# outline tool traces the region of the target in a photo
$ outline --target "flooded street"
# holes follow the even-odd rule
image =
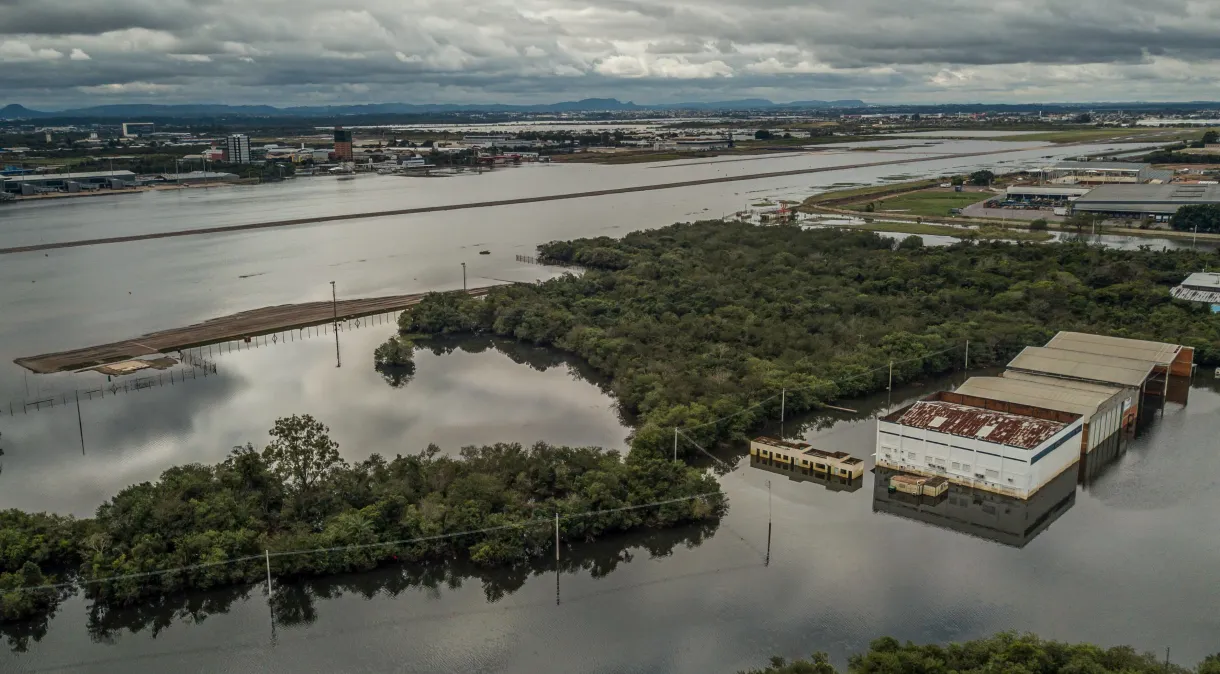
[[[838,665],[881,634],[920,641],[961,640],[1008,629],[1172,653],[1174,662],[1192,664],[1217,649],[1220,553],[1220,382],[1199,372],[1186,407],[1170,403],[1139,436],[1096,457],[1029,504],[979,499],[956,491],[932,509],[894,499],[870,470],[858,484],[823,484],[750,462],[744,446],[720,449],[735,469],[721,477],[731,508],[718,526],[636,534],[565,549],[558,570],[551,559],[514,571],[439,566],[394,569],[280,587],[273,607],[260,586],[186,595],[135,608],[92,613],[80,596],[66,601],[38,641],[0,629],[0,671],[182,672],[493,671],[730,672],[824,649]],[[122,383],[97,373],[27,376],[13,358],[126,338],[265,305],[328,299],[334,280],[340,299],[461,288],[463,262],[471,285],[544,278],[556,271],[516,261],[551,239],[622,234],[678,221],[721,216],[759,199],[799,199],[839,183],[877,183],[900,172],[933,175],[985,167],[1009,168],[1101,150],[1103,146],[1025,149],[1018,153],[575,200],[304,226],[268,232],[192,237],[0,257],[0,313],[0,507],[87,515],[116,491],[186,462],[220,462],[235,444],[264,444],[275,417],[308,412],[328,424],[346,459],[419,452],[432,442],[449,454],[471,444],[538,441],[626,450],[630,426],[601,382],[583,363],[528,345],[473,339],[436,342],[417,352],[415,377],[396,386],[373,369],[372,350],[395,330],[384,318],[341,330],[337,368],[333,333],[313,331],[242,350],[200,350],[215,371],[178,365],[174,382],[87,399],[77,408],[71,392]],[[428,179],[370,176],[343,182],[320,178],[267,186],[175,191],[0,208],[0,246],[496,198],[880,160],[877,152],[829,151],[735,162],[695,160],[652,166],[531,166],[464,178]],[[859,412],[793,420],[816,447],[862,457],[871,469],[876,415],[965,378],[958,376],[847,404]],[[922,139],[931,155],[1014,146],[994,141]]]

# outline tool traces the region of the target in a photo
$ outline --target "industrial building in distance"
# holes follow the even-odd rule
[[[1104,161],[1064,161],[1041,169],[1041,173],[1054,185],[1096,185],[1119,184],[1138,184],[1159,181],[1169,182],[1174,176],[1173,170],[1155,169],[1149,163]]]
[[[1220,273],[1198,272],[1192,274],[1179,285],[1171,290],[1171,295],[1180,300],[1209,304],[1213,313],[1220,313]]]
[[[910,474],[946,478],[949,482],[1026,500],[1115,435],[1134,428],[1144,396],[1169,399],[1169,378],[1190,376],[1193,366],[1193,348],[1178,345],[1063,331],[1042,347],[1028,347],[1012,360],[1001,377],[973,377],[956,390],[936,393],[878,420],[876,465]]]
[[[1092,190],[1074,200],[1072,206],[1073,212],[1093,213],[1110,217],[1142,219],[1167,220],[1183,206],[1192,205],[1220,204],[1220,185],[1171,183],[1167,184],[1128,185],[1105,185]]]

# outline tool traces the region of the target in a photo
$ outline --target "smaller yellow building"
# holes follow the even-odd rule
[[[751,441],[750,454],[758,458],[830,475],[844,477],[851,480],[864,476],[864,462],[843,452],[829,452],[817,449],[808,443],[784,440],[763,436]]]

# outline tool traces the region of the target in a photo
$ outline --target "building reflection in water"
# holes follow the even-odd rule
[[[863,487],[863,477],[852,480],[846,478],[802,468],[791,464],[775,462],[755,456],[750,456],[750,467],[779,475],[783,475],[796,482],[808,482],[820,485],[831,491],[842,492],[855,492]]]
[[[890,478],[903,473],[888,468],[876,467],[873,497],[873,511],[894,515],[1018,548],[1023,548],[1075,504],[1078,473],[1075,469],[1066,470],[1037,491],[1027,500],[997,494],[951,483],[946,492],[937,497],[915,496],[897,491],[889,492]]]

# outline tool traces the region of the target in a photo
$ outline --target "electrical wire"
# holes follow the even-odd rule
[[[166,569],[98,578],[85,579],[68,582],[16,588],[7,592],[25,592],[66,589],[104,583],[158,576],[266,559],[311,554],[342,552],[383,547],[403,546],[418,543],[489,533],[511,529],[524,529],[541,525],[554,525],[555,517],[546,517],[479,529],[392,541],[323,548],[279,551]],[[666,505],[721,495],[720,491],[704,493],[641,504],[623,506],[579,513],[559,514],[559,521]]]

